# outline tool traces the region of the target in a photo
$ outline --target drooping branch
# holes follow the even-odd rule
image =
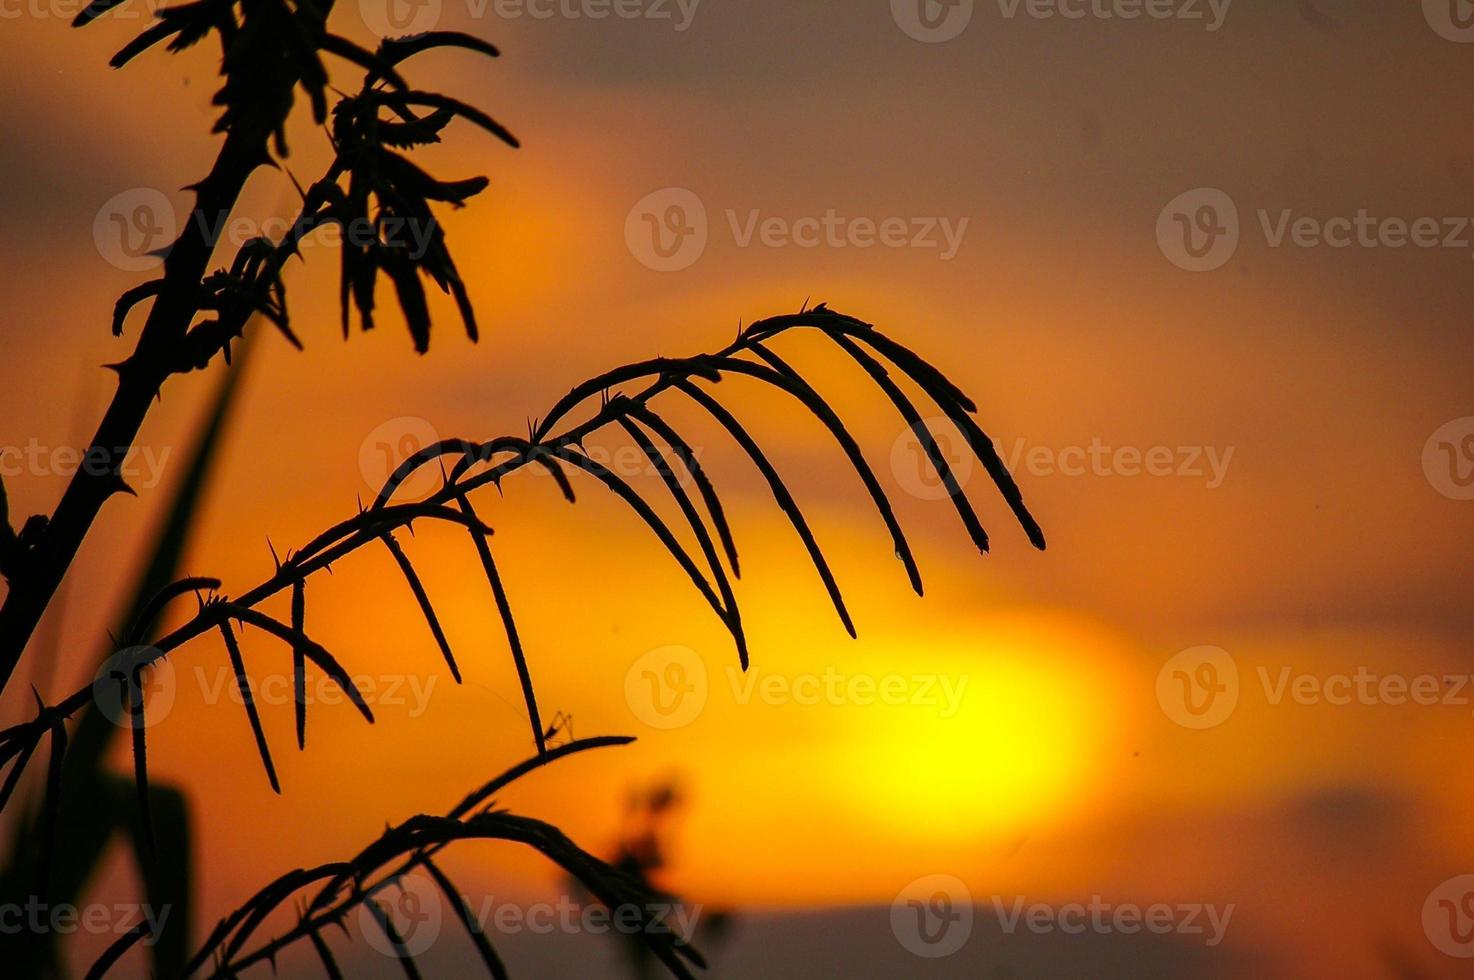
[[[582,849],[551,825],[495,809],[494,796],[512,782],[550,763],[584,751],[633,742],[628,737],[602,737],[577,741],[549,750],[510,769],[478,789],[443,816],[419,815],[389,829],[352,858],[289,872],[270,883],[219,922],[186,967],[185,977],[234,978],[252,966],[274,962],[280,953],[301,942],[309,941],[329,977],[342,975],[324,933],[344,926],[347,915],[361,908],[373,917],[408,973],[415,968],[411,953],[376,897],[418,869],[424,869],[462,923],[493,980],[507,977],[505,967],[452,881],[432,859],[447,847],[463,841],[497,840],[524,844],[544,855],[581,882],[606,908],[639,910],[639,938],[675,977],[692,978],[688,965],[706,965],[684,937],[662,927],[647,908],[651,897],[628,877]],[[294,927],[247,952],[250,939],[272,914],[296,898],[306,900]]]
[[[268,631],[336,680],[370,722],[372,715],[340,664],[302,631],[308,578],[368,544],[388,541],[438,645],[457,674],[447,638],[408,555],[392,538],[392,531],[419,518],[459,525],[470,533],[508,639],[539,752],[548,751],[522,641],[503,579],[488,546],[491,533],[471,504],[471,494],[535,462],[553,474],[567,501],[576,499],[562,468],[567,465],[596,479],[629,506],[677,562],[732,637],[744,669],[749,655],[734,591],[707,520],[714,524],[735,572],[735,550],[717,494],[696,461],[694,452],[649,404],[663,393],[679,394],[716,420],[756,465],[806,549],[846,631],[856,632],[827,559],[776,467],[730,409],[697,381],[714,385],[733,375],[750,378],[789,396],[827,428],[862,481],[914,587],[920,592],[920,573],[884,489],[840,417],[803,377],[767,345],[785,330],[798,327],[816,328],[832,338],[889,396],[908,428],[935,450],[934,436],[878,358],[860,349],[862,343],[923,389],[961,429],[1037,547],[1045,542],[1011,477],[987,463],[997,453],[971,417],[972,403],[952,383],[910,351],[868,325],[823,307],[756,323],[718,354],[646,361],[620,368],[577,386],[555,406],[530,439],[503,437],[484,443],[452,438],[421,449],[394,470],[368,508],[327,530],[279,562],[272,578],[232,600],[217,597],[202,601],[198,614],[142,652],[125,673],[127,701],[134,715],[135,766],[142,793],[145,765],[141,672],[188,641],[212,630],[222,632],[240,684],[245,676],[228,622],[232,620]],[[656,469],[697,540],[706,568],[696,562],[650,503],[632,485],[581,451],[584,438],[611,424],[621,425]],[[0,765],[12,764],[8,783],[29,762],[43,736],[88,701],[92,690],[85,689],[0,734]],[[393,503],[397,491],[416,471],[454,457],[441,488],[416,503]],[[945,459],[936,467],[970,535],[981,545],[988,540],[955,475],[943,476]],[[291,626],[254,608],[287,588],[292,592]],[[672,456],[686,465],[707,504],[705,519],[673,471]],[[554,436],[547,430],[593,396],[603,396],[598,410]],[[213,580],[191,579],[170,588],[147,612],[155,617],[165,602],[193,589],[219,587]],[[248,699],[248,713],[269,778],[275,779],[257,719]],[[607,397],[609,387],[646,382],[639,391]],[[665,441],[670,456],[662,452],[649,433]],[[300,745],[306,717],[298,705]],[[928,451],[934,464],[942,454]]]

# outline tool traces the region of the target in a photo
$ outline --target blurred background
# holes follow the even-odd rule
[[[545,476],[523,473],[483,496],[544,711],[571,716],[574,734],[639,737],[529,776],[502,799],[604,855],[616,854],[649,786],[677,785],[653,879],[727,922],[712,947],[716,977],[1463,976],[1473,952],[1474,794],[1462,763],[1474,742],[1468,559],[1474,523],[1473,143],[1466,122],[1471,47],[1458,0],[1234,3],[787,2],[340,0],[336,29],[367,45],[383,30],[463,29],[501,46],[496,63],[451,51],[412,62],[409,77],[484,107],[522,139],[515,153],[466,126],[419,159],[441,178],[490,175],[490,189],[444,222],[484,328],[474,346],[441,301],[430,353],[417,359],[392,306],[373,333],[339,337],[335,247],[311,243],[288,278],[302,354],[271,333],[256,346],[186,566],[238,593],[273,573],[272,558],[353,513],[404,453],[437,437],[518,434],[577,381],[628,360],[717,350],[749,321],[824,301],[914,346],[969,392],[1051,542],[1034,552],[981,471],[967,482],[995,544],[979,557],[887,401],[842,355],[810,336],[780,342],[851,423],[911,535],[928,589],[916,598],[860,485],[820,426],[758,390],[730,394],[793,488],[830,557],[861,634],[849,641],[787,523],[738,449],[694,412],[671,409],[724,491],[739,542],[753,668],[745,678],[719,624],[634,515],[588,483],[571,509]],[[195,643],[174,656],[173,703],[150,731],[150,773],[185,790],[195,820],[199,932],[281,871],[344,856],[412,813],[440,811],[535,749],[492,601],[464,535],[428,528],[406,541],[459,655],[466,682],[454,685],[388,553],[366,549],[315,585],[308,629],[376,690],[374,727],[341,703],[311,708],[306,752],[293,750],[289,654],[257,634],[245,638],[246,661],[288,693],[262,702],[284,793],[269,790],[217,643]],[[209,168],[217,51],[151,52],[117,73],[106,60],[148,22],[132,4],[78,32],[63,0],[6,6],[0,63],[1,444],[13,515],[51,510],[113,389],[105,364],[132,350],[107,329],[116,294],[145,278],[136,244],[188,214],[188,185]],[[138,497],[110,501],[22,670],[48,701],[88,682],[222,366],[171,381],[135,452]],[[470,896],[525,906],[568,894],[555,870],[511,846],[453,850],[445,862]],[[521,930],[498,938],[514,976],[622,976],[624,951],[611,937]],[[240,213],[258,220],[290,214],[296,199],[285,171],[258,171]],[[329,147],[303,111],[285,165],[304,185],[321,172]],[[100,874],[91,901],[129,901],[137,876],[119,855]],[[362,941],[341,950],[354,975],[395,976],[400,967]],[[449,926],[424,961],[454,971],[475,954]],[[632,479],[653,481],[613,433],[589,445]],[[33,710],[23,683],[0,704],[4,725]],[[111,937],[81,934],[69,948],[79,970]],[[316,975],[310,951],[281,959],[281,976]]]

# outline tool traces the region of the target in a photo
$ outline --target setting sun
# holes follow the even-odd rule
[[[866,722],[855,759],[862,760],[842,783],[852,791],[849,805],[869,807],[877,820],[901,824],[897,829],[942,838],[1006,838],[1077,822],[1089,814],[1129,751],[1130,734],[1116,723],[1111,709],[1123,692],[1122,678],[1112,673],[1114,659],[1108,646],[1080,632],[1062,629],[1043,618],[1032,618],[997,631],[987,630],[967,647],[915,650],[899,658],[937,671],[940,706],[918,705],[888,713],[881,724]],[[953,712],[945,702],[948,688],[962,691]]]

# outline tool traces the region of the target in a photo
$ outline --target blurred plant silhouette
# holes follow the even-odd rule
[[[150,808],[159,824],[157,860],[151,860],[140,832],[140,812],[130,781],[112,774],[105,765],[105,755],[119,729],[96,703],[85,708],[67,743],[61,794],[51,818],[55,830],[48,830],[41,814],[28,814],[13,835],[0,878],[0,901],[17,902],[36,892],[38,880],[48,883],[47,900],[75,906],[114,837],[127,840],[151,907],[173,909],[177,924],[158,939],[157,958],[161,964],[182,964],[187,956],[186,940],[191,930],[190,855],[191,830],[185,797],[176,789],[153,780],[148,789]],[[120,636],[140,615],[152,598],[178,574],[214,464],[219,454],[253,341],[249,335],[239,347],[233,368],[223,377],[196,440],[187,454],[182,477],[164,513],[151,553],[136,577],[137,585],[121,618]],[[53,933],[22,933],[10,939],[11,963],[22,976],[59,974],[61,967]],[[42,845],[42,834],[65,843],[55,853],[51,870],[39,868],[39,859],[52,845]],[[113,646],[102,647],[99,664],[112,657]]]
[[[569,504],[576,500],[569,469],[600,484],[627,504],[677,564],[729,634],[744,669],[751,655],[732,582],[740,576],[737,546],[718,491],[668,411],[679,405],[713,418],[753,463],[802,542],[845,630],[857,632],[833,572],[783,478],[745,426],[711,389],[738,376],[778,391],[816,418],[835,440],[871,500],[912,589],[923,592],[920,570],[880,481],[837,412],[771,345],[795,330],[817,330],[870,377],[917,436],[973,543],[984,553],[990,542],[963,488],[900,379],[922,392],[963,436],[1036,548],[1045,540],[964,393],[922,357],[863,321],[807,303],[804,310],[755,322],[717,353],[633,362],[577,385],[523,436],[443,440],[406,458],[367,507],[276,559],[274,574],[252,587],[228,595],[217,578],[175,577],[195,505],[233,388],[226,382],[196,456],[199,474],[185,482],[118,638],[110,674],[48,705],[38,694],[35,717],[0,731],[0,809],[15,797],[31,762],[49,748],[46,776],[20,822],[4,880],[7,894],[77,895],[115,829],[130,834],[149,894],[189,903],[188,824],[181,796],[151,783],[148,775],[146,675],[189,641],[216,634],[230,664],[267,781],[281,791],[238,637],[249,627],[278,639],[293,655],[297,747],[306,746],[306,679],[309,668],[332,679],[369,723],[374,714],[335,655],[305,631],[308,586],[317,574],[371,544],[389,549],[453,677],[461,680],[461,667],[416,567],[396,534],[418,520],[456,526],[465,532],[494,602],[518,676],[537,755],[473,793],[447,814],[411,816],[351,858],[283,875],[222,921],[192,954],[186,916],[172,917],[160,936],[148,937],[146,924],[115,944],[88,975],[101,976],[135,944],[150,937],[156,976],[234,976],[299,941],[311,944],[329,977],[342,975],[322,931],[357,907],[370,910],[411,977],[419,975],[408,950],[374,897],[414,868],[425,868],[463,919],[485,968],[496,978],[508,972],[431,856],[462,839],[500,839],[524,842],[558,864],[601,902],[613,906],[649,893],[650,854],[626,853],[612,866],[577,847],[552,826],[494,809],[494,795],[519,776],[572,753],[629,741],[621,738],[573,739],[567,717],[543,723],[511,602],[492,552],[492,530],[473,504],[473,494],[533,464],[549,472]],[[114,311],[112,332],[121,336],[136,305],[152,304],[132,354],[117,364],[118,387],[81,466],[52,514],[32,516],[14,531],[0,487],[0,566],[9,588],[0,615],[0,691],[10,682],[39,620],[106,499],[129,490],[119,474],[122,463],[165,380],[225,360],[251,324],[270,323],[294,346],[302,346],[289,316],[282,269],[306,236],[329,224],[344,231],[340,287],[344,332],[355,308],[364,330],[373,327],[377,280],[387,277],[417,352],[427,351],[432,330],[422,275],[454,299],[470,339],[479,337],[471,303],[432,206],[459,206],[486,187],[486,178],[437,181],[400,152],[434,142],[456,120],[468,121],[514,147],[512,134],[484,112],[447,96],[412,87],[399,72],[411,56],[447,48],[493,57],[496,48],[464,33],[439,31],[385,40],[372,52],[326,29],[332,3],[307,0],[196,0],[158,11],[158,20],[112,59],[118,67],[161,42],[175,52],[214,36],[221,45],[220,149],[212,170],[196,184],[192,217],[166,252],[162,277],[127,290]],[[300,191],[301,209],[283,239],[243,242],[228,267],[206,271],[248,175],[286,156],[285,123],[300,88],[317,123],[328,123],[334,158],[323,176]],[[653,465],[695,544],[695,554],[640,492],[582,450],[588,435],[617,424]],[[100,712],[127,720],[135,772],[131,794],[101,768]],[[679,977],[703,961],[679,936],[641,929],[646,953]],[[294,928],[253,948],[249,941],[271,915],[316,885]],[[327,55],[365,72],[361,86],[329,107]],[[405,481],[426,467],[439,468],[443,483],[422,500],[398,500]],[[196,611],[162,636],[155,627],[172,603],[194,595]],[[53,936],[32,937],[36,970],[59,970]],[[93,0],[75,20],[86,24],[126,0]],[[285,621],[260,608],[278,594],[291,599]],[[111,812],[114,822],[89,820],[85,811]]]
[[[687,940],[698,943],[709,955],[723,944],[733,925],[734,915],[728,910],[691,904],[676,893],[660,887],[656,881],[668,875],[675,823],[687,799],[678,780],[673,777],[631,788],[624,799],[620,835],[611,864],[618,871],[639,884],[665,908],[683,906],[696,913],[688,918],[694,927]],[[629,932],[615,934],[621,943],[621,952],[630,975],[635,980],[646,980],[655,975],[658,961],[646,943]],[[598,902],[598,895],[588,894],[578,879],[570,876],[569,885],[589,901]]]

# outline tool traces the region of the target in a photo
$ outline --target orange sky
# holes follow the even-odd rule
[[[373,334],[338,338],[334,252],[311,247],[289,281],[303,354],[270,336],[261,344],[189,567],[240,593],[272,571],[266,536],[280,549],[300,544],[373,492],[360,459],[387,430],[480,437],[519,432],[576,381],[629,359],[718,349],[741,323],[822,300],[874,323],[945,368],[974,398],[1051,540],[1035,554],[980,473],[968,484],[995,544],[979,559],[947,503],[907,494],[901,423],[865,379],[812,337],[781,342],[839,407],[895,498],[929,588],[916,600],[860,487],[816,425],[734,383],[735,399],[802,501],[856,615],[859,642],[843,635],[797,542],[736,448],[690,412],[677,412],[731,500],[756,679],[930,677],[963,689],[956,705],[743,702],[731,645],[671,562],[626,511],[586,484],[573,510],[530,473],[485,500],[545,709],[572,712],[577,734],[632,733],[641,741],[530,778],[507,802],[606,848],[628,786],[677,772],[690,793],[670,883],[707,901],[768,906],[886,904],[915,877],[951,873],[978,895],[1234,901],[1240,910],[1225,945],[1290,971],[1383,976],[1374,945],[1389,936],[1432,976],[1456,974],[1419,926],[1428,890],[1474,868],[1470,793],[1455,763],[1470,750],[1473,706],[1273,704],[1260,677],[1469,674],[1467,565],[1474,504],[1440,495],[1421,466],[1429,435],[1470,411],[1470,248],[1271,248],[1258,214],[1474,217],[1474,147],[1463,124],[1468,52],[1433,33],[1414,4],[1341,3],[1330,28],[1286,5],[1235,6],[1218,32],[1185,24],[1006,19],[988,4],[956,41],[922,45],[898,30],[884,5],[709,4],[681,31],[654,21],[475,19],[446,2],[441,25],[489,35],[506,53],[496,64],[453,53],[415,63],[412,77],[485,106],[524,141],[516,153],[466,127],[421,161],[443,178],[488,173],[491,188],[445,223],[484,327],[474,347],[441,302],[430,355],[416,359],[393,312]],[[439,809],[533,749],[489,596],[464,537],[428,529],[408,543],[460,655],[467,683],[454,686],[387,555],[367,550],[313,585],[310,625],[354,673],[431,685],[423,712],[385,704],[371,729],[343,706],[313,710],[306,754],[293,752],[289,706],[265,712],[285,795],[270,794],[238,706],[203,704],[196,668],[212,679],[226,658],[208,641],[178,654],[179,702],[151,740],[152,773],[189,789],[200,819],[204,922],[283,869],[328,858],[414,812]],[[111,267],[93,246],[93,215],[116,192],[152,186],[181,206],[211,157],[212,52],[145,56],[120,73],[104,65],[140,22],[107,19],[79,32],[52,16],[7,19],[0,62],[0,267],[7,383],[0,391],[0,446],[69,446],[83,438],[112,391],[103,364],[132,342],[107,335],[112,299],[140,276]],[[46,627],[65,657],[29,668],[42,694],[59,698],[83,682],[184,440],[211,385],[191,375],[171,381],[141,440],[163,463],[161,485],[109,504],[75,571],[64,618]],[[731,223],[827,212],[969,220],[955,258],[924,248],[742,247]],[[1194,187],[1222,188],[1244,217],[1239,252],[1221,270],[1188,274],[1160,252],[1153,229],[1166,202]],[[712,220],[707,251],[687,270],[652,272],[626,247],[625,220],[637,200],[668,186],[695,192]],[[1234,716],[1202,732],[1175,724],[1157,701],[1158,670],[1177,652],[1208,644],[1230,652],[1242,681]],[[690,650],[709,679],[704,711],[673,731],[649,726],[625,694],[632,664],[669,646]],[[1193,448],[1226,464],[1219,475],[1066,475],[1036,461],[1088,446]],[[535,861],[489,852],[463,872],[501,891],[540,894],[552,879]],[[34,470],[6,478],[14,514],[51,507],[63,478]],[[298,118],[288,167],[305,181],[325,159],[322,137]],[[284,176],[262,171],[246,195],[252,214],[276,214],[291,200]],[[252,635],[246,657],[263,672],[287,670],[286,652]],[[8,720],[27,710],[19,684],[4,704]],[[340,29],[370,40],[349,6]]]

